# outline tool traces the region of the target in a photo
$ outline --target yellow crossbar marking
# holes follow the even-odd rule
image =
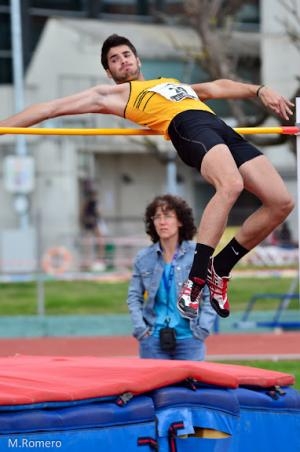
[[[161,133],[149,129],[115,128],[106,128],[102,129],[92,128],[40,128],[31,127],[29,128],[23,127],[0,127],[0,134],[12,134],[35,135],[88,135],[92,136],[101,135],[161,135]],[[240,127],[233,129],[240,134],[286,134],[294,135],[300,133],[300,128],[296,126],[281,126],[277,127]]]

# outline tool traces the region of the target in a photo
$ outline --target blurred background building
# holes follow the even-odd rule
[[[169,142],[158,136],[75,136],[25,136],[27,154],[25,159],[16,154],[16,135],[5,135],[0,139],[0,231],[0,272],[4,274],[25,271],[35,271],[51,251],[53,259],[67,259],[66,254],[57,252],[62,247],[73,257],[68,262],[73,270],[85,268],[99,260],[96,254],[84,261],[86,238],[82,226],[81,216],[83,203],[90,192],[97,195],[105,244],[103,248],[107,259],[114,253],[122,265],[129,266],[136,247],[145,242],[143,215],[145,206],[156,194],[172,191],[186,198],[193,207],[198,222],[204,206],[211,195],[211,188],[200,178],[198,173],[182,164]],[[111,32],[125,35],[135,43],[142,61],[142,70],[146,78],[165,76],[175,77],[187,83],[209,80],[209,73],[200,61],[203,43],[198,33],[185,21],[185,2],[177,0],[64,0],[21,0],[21,7],[25,105],[57,97],[64,96],[99,83],[109,83],[100,61],[101,44]],[[279,0],[242,1],[240,8],[228,18],[226,45],[236,66],[236,75],[244,80],[271,85],[292,99],[299,83],[300,64],[299,51],[289,35],[289,25],[293,19],[292,11]],[[0,118],[15,113],[15,108],[12,63],[13,59],[10,0],[0,0]],[[284,178],[290,190],[296,197],[297,181],[295,153],[288,142],[264,145],[263,150],[269,156]],[[135,126],[123,120],[107,115],[84,115],[43,122],[43,127],[118,128]],[[258,202],[254,198],[245,194],[238,201],[229,220],[229,226],[236,227]],[[218,101],[211,104],[215,111],[233,125],[237,124],[226,101]],[[288,220],[292,235],[297,241],[297,215],[294,211]],[[255,115],[258,107],[254,103],[248,106],[248,116]],[[265,118],[265,124],[276,125],[276,118]],[[29,221],[24,225],[20,220],[25,213]],[[87,245],[94,248],[93,238]]]

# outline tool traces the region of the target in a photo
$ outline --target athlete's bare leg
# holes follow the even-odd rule
[[[244,188],[255,195],[263,205],[251,215],[242,225],[236,236],[237,241],[246,249],[250,250],[260,243],[280,224],[285,220],[294,207],[294,202],[279,174],[268,159],[263,155],[255,158],[245,163],[238,169],[226,145],[217,145],[206,154],[202,162],[201,173],[205,180],[214,186],[216,192],[205,208],[198,228],[197,242],[205,244],[215,248],[219,241],[226,226],[229,213],[233,205]]]
[[[203,158],[201,169],[201,174],[205,180],[211,184],[217,190],[205,208],[202,215],[198,230],[197,238],[197,242],[207,245],[213,248],[217,246],[227,224],[228,216],[235,202],[244,188],[243,181],[235,162],[227,146],[223,144],[214,146]]]
[[[250,250],[263,241],[277,226],[283,222],[292,210],[294,206],[294,202],[285,185],[282,179],[269,160],[264,156],[259,156],[243,164],[239,169],[244,182],[245,189],[254,194],[262,202],[262,206],[251,215],[243,224],[235,237],[238,242],[247,249]]]
[[[204,157],[201,166],[201,175],[217,190],[205,208],[200,221],[197,237],[197,244],[195,256],[188,279],[183,286],[177,305],[182,316],[188,318],[194,318],[197,316],[200,299],[201,290],[206,281],[210,291],[210,301],[214,309],[223,317],[229,316],[229,305],[226,292],[227,280],[220,278],[220,283],[213,278],[212,283],[208,279],[211,273],[212,260],[210,258],[222,235],[227,224],[229,212],[244,188],[242,177],[230,152],[227,146],[223,144],[219,144],[210,149]],[[216,301],[216,288],[220,293],[221,301]]]
[[[200,222],[197,239],[199,254],[194,260],[185,292],[179,299],[178,306],[182,315],[188,318],[194,318],[197,314],[200,294],[200,290],[205,280],[210,290],[210,300],[213,307],[221,317],[228,317],[230,309],[227,293],[227,285],[229,278],[225,276],[219,276],[215,271],[213,259],[209,259],[206,278],[204,266],[213,250],[217,245],[226,226],[228,215],[236,199],[244,188],[255,195],[263,205],[251,215],[243,224],[235,237],[236,243],[243,250],[243,254],[262,242],[276,226],[283,222],[293,208],[293,201],[280,176],[265,156],[259,156],[245,163],[238,169],[227,147],[223,145],[218,145],[211,149],[203,159],[201,171],[203,177],[215,187],[216,193],[209,202],[205,209]],[[203,273],[200,279],[194,276]],[[193,300],[193,293],[198,296]],[[211,247],[209,252],[207,246]]]

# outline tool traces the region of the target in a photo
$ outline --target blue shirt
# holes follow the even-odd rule
[[[174,275],[174,267],[172,270],[173,262],[169,263],[165,263],[163,275],[159,287],[155,300],[154,310],[156,314],[156,319],[153,335],[159,338],[159,330],[164,327],[168,326],[176,329],[176,339],[185,339],[193,336],[190,328],[189,321],[181,316],[177,308],[177,296]]]

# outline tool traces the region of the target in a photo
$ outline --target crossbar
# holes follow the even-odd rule
[[[18,127],[0,127],[0,134],[33,135],[91,135],[89,136],[98,135],[162,135],[162,133],[148,129],[118,128],[58,128]],[[240,127],[234,128],[235,131],[243,135],[250,134],[275,134],[296,135],[300,134],[300,127],[296,126],[276,126],[274,127]]]

